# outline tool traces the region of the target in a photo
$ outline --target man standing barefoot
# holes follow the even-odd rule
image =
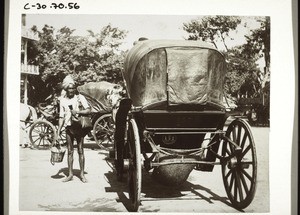
[[[87,101],[84,96],[75,94],[75,83],[70,83],[65,86],[66,94],[64,97],[60,99],[60,117],[59,122],[58,133],[60,133],[63,125],[66,125],[66,134],[68,153],[68,165],[69,175],[62,182],[67,182],[73,180],[73,163],[74,143],[74,139],[76,139],[78,150],[80,170],[80,178],[83,183],[88,182],[84,175],[85,158],[84,155],[84,139],[85,135],[89,132],[90,128],[82,128],[78,118],[81,115],[85,115],[90,113],[90,107]]]

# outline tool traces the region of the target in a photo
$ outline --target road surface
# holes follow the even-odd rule
[[[128,200],[127,186],[125,182],[117,182],[116,175],[111,160],[108,159],[108,152],[99,148],[94,142],[88,142],[85,149],[86,165],[85,173],[89,183],[83,183],[78,179],[79,171],[78,155],[75,150],[74,164],[75,174],[74,180],[63,184],[62,180],[67,174],[67,165],[66,156],[62,163],[50,164],[50,151],[46,150],[34,150],[27,148],[20,148],[20,186],[19,201],[20,211],[64,211],[107,212],[127,212]],[[224,213],[231,212],[235,213],[240,211],[233,208],[228,201],[223,184],[221,170],[219,166],[215,166],[213,172],[204,172],[192,171],[187,181],[180,187],[166,187],[155,182],[149,173],[143,172],[142,181],[142,198],[141,205],[139,209],[140,212],[198,212],[215,213],[220,212]],[[250,206],[245,209],[244,212],[255,212],[260,213],[269,211],[269,128],[252,127],[252,131],[256,142],[258,166],[257,191],[254,199]]]

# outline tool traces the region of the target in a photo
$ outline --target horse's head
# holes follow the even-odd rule
[[[106,95],[106,99],[107,99],[109,103],[112,108],[112,115],[114,122],[115,120],[116,113],[119,107],[119,104],[121,100],[124,96],[124,91],[120,85],[119,87],[115,87],[112,89],[107,90]]]
[[[123,90],[122,87],[117,85],[117,86],[112,89],[107,90],[106,94],[106,98],[109,102],[109,103],[113,108],[118,106],[119,102],[122,98],[123,96],[123,92],[122,94]]]

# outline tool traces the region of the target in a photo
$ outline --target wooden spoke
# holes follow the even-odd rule
[[[231,191],[233,187],[234,183],[235,176],[234,178],[233,174],[231,174],[230,184],[229,185],[229,189],[227,190]]]
[[[234,196],[233,196],[235,201],[237,202],[237,181],[236,174],[235,172],[235,177],[234,190]]]
[[[251,145],[248,145],[250,146],[246,146],[248,147],[242,152],[241,157],[242,159],[251,148]]]
[[[231,155],[232,153],[226,146],[226,151],[228,155]]]
[[[231,155],[234,151],[234,147],[231,143],[227,142],[226,142],[228,145],[230,149],[231,153],[230,153]],[[232,132],[231,135],[230,134],[232,141],[234,138]]]
[[[252,182],[253,179],[252,178],[246,171],[242,169],[241,172]]]
[[[39,146],[40,146],[43,139],[39,139],[38,147]]]
[[[239,146],[240,145],[241,131],[242,128],[240,127],[238,127],[238,130],[236,142]]]
[[[247,133],[245,133],[241,142],[240,148],[241,147],[243,150],[244,146],[244,145],[248,136]]]
[[[236,141],[236,127],[233,127],[232,133],[233,137],[232,139],[235,143]]]
[[[239,192],[240,201],[242,201],[244,199],[243,196],[243,192],[242,188],[241,181],[239,174],[239,172],[236,172],[236,177],[237,187],[239,188],[237,188]]]
[[[225,176],[225,177],[227,180],[229,176],[232,175],[232,170],[231,168]]]
[[[249,189],[244,176],[242,173],[242,171],[240,177],[246,193],[247,196],[249,192]]]

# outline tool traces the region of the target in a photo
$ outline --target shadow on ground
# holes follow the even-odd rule
[[[181,200],[179,199],[190,200],[194,200],[205,201],[211,204],[214,204],[214,201],[218,201],[230,207],[234,208],[227,198],[228,197],[220,196],[209,189],[203,186],[191,183],[188,181],[177,187],[172,187],[163,185],[157,182],[154,178],[151,173],[144,171],[142,173],[142,184],[141,205],[145,201],[175,200]],[[128,198],[127,173],[124,174],[122,182],[118,181],[115,170],[112,163],[112,159],[107,159],[107,163],[111,166],[112,171],[105,173],[105,176],[110,186],[105,188],[105,192],[114,192],[118,195],[119,199],[117,201],[122,203],[127,210],[130,211],[130,201]],[[160,209],[150,208],[141,208],[140,212],[158,212]]]
[[[144,171],[142,173],[142,188],[140,212],[159,212],[160,208],[157,206],[152,206],[148,204],[143,204],[143,202],[150,201],[154,201],[179,200],[178,204],[180,204],[180,200],[184,200],[199,201],[199,204],[204,201],[210,204],[214,204],[218,202],[233,208],[227,197],[221,196],[215,193],[210,189],[201,185],[192,183],[188,181],[184,182],[182,185],[174,187],[166,186],[159,183],[155,180],[151,173]],[[104,174],[109,186],[104,188],[106,193],[115,193],[118,197],[115,199],[102,198],[92,199],[87,199],[83,202],[71,203],[67,205],[60,205],[56,204],[52,205],[39,205],[39,207],[47,211],[83,211],[106,212],[116,212],[121,210],[119,206],[118,207],[115,202],[120,203],[130,212],[130,200],[128,196],[127,173],[124,173],[123,179],[121,182],[117,180],[116,172],[113,163],[113,159],[109,159],[107,155],[106,160],[107,165],[110,167],[110,170]],[[68,175],[68,168],[62,168],[55,174],[50,177],[54,179],[62,179]],[[74,172],[74,176],[79,178],[80,170],[75,168]],[[104,152],[100,151],[99,154],[106,154],[109,152]],[[172,213],[176,211],[168,211]]]
[[[67,168],[63,168],[59,170],[56,174],[51,176],[51,178],[56,179],[60,179],[65,177],[68,176],[68,168],[66,167]],[[80,170],[78,169],[74,169],[73,172],[74,176],[79,178],[80,180]],[[85,170],[84,173],[84,174],[88,174]]]

